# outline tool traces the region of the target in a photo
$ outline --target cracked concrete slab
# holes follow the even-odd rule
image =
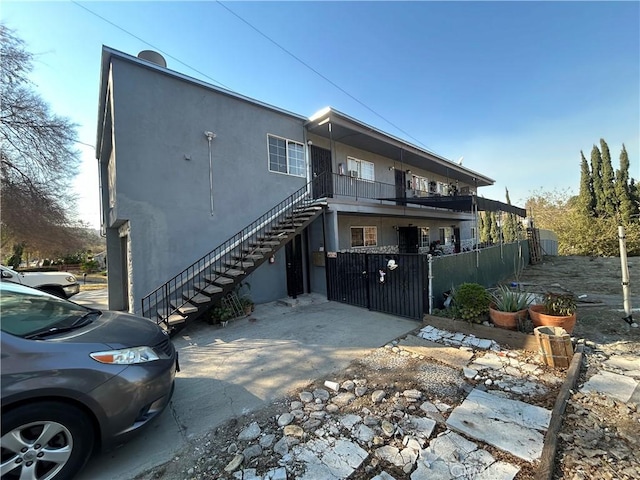
[[[527,461],[533,461],[541,457],[544,440],[544,432],[548,427],[551,417],[551,411],[522,402],[501,397],[475,389],[467,397],[464,402],[453,410],[446,423],[448,427],[476,439],[492,445]]]
[[[634,392],[638,387],[638,383],[632,378],[627,376],[614,373],[603,370],[589,379],[584,385],[581,390],[583,392],[591,392],[600,393],[614,398],[625,403],[630,401]]]

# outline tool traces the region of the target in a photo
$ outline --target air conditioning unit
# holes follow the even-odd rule
[[[349,176],[357,178],[358,176],[358,172],[354,170],[349,170]]]

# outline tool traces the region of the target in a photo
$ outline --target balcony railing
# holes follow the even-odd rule
[[[405,189],[404,186],[400,187],[394,184],[372,181],[346,175],[341,175],[333,173],[330,181],[328,177],[326,180],[331,182],[329,189],[325,189],[332,193],[331,197],[351,197],[357,200],[374,200],[391,204],[396,204],[395,199],[412,198],[439,197],[442,195],[420,190],[410,189]],[[416,208],[420,205],[408,204]]]

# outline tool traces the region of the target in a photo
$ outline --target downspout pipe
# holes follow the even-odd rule
[[[213,174],[212,151],[212,141],[217,135],[213,132],[209,131],[205,131],[204,134],[207,138],[208,143],[209,165],[210,194],[210,213],[212,217],[214,214],[214,204],[213,181]]]

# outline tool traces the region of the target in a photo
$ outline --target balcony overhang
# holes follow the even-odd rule
[[[488,177],[402,140],[356,120],[340,112],[330,108],[325,108],[314,115],[305,123],[305,127],[309,133],[362,150],[382,156],[400,164],[402,169],[419,168],[452,180],[479,187],[493,185],[495,181]]]
[[[482,211],[512,213],[524,218],[526,217],[526,209],[494,200],[484,198],[471,195],[457,195],[455,196],[443,196],[408,198],[386,198],[381,200],[393,201],[405,204],[414,204],[440,208],[463,212],[472,212],[477,208],[478,211]]]

